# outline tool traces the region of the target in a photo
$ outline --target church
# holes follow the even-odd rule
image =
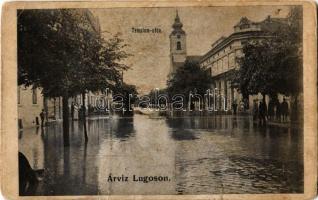
[[[170,67],[170,74],[175,73],[177,68],[178,68],[184,64],[186,60],[199,62],[201,58],[201,56],[187,56],[186,39],[186,32],[182,29],[183,25],[178,14],[178,11],[176,11],[176,16],[174,22],[172,26],[173,29],[169,37],[170,39]]]

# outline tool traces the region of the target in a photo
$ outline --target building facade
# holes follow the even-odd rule
[[[243,16],[238,23],[233,28],[234,32],[227,37],[222,36],[212,44],[211,48],[207,53],[203,55],[200,61],[200,66],[205,69],[211,74],[213,81],[212,87],[217,95],[221,97],[216,103],[218,108],[221,109],[231,110],[234,102],[239,105],[239,109],[243,109],[241,105],[244,105],[244,110],[251,108],[253,104],[253,99],[260,99],[262,95],[256,95],[243,99],[243,96],[237,90],[231,81],[233,78],[234,71],[240,67],[237,60],[243,56],[243,47],[247,42],[261,40],[265,38],[272,37],[269,33],[269,30],[273,31],[285,23],[285,18],[271,18],[269,15],[266,19],[260,22],[254,22]]]
[[[51,121],[62,120],[62,97],[57,97],[53,98],[44,98],[44,107],[46,115],[46,121]]]
[[[41,89],[34,89],[31,87],[18,86],[17,96],[18,110],[18,125],[19,129],[33,127],[40,124],[41,123],[40,116],[39,116],[41,112],[44,107],[44,99],[41,93]]]

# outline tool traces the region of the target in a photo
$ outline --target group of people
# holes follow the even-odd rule
[[[253,118],[254,120],[259,119],[259,123],[262,125],[265,125],[267,120],[276,120],[279,122],[284,122],[288,121],[289,111],[289,106],[285,98],[284,98],[282,102],[281,102],[277,99],[271,99],[268,104],[268,108],[266,104],[262,99],[258,104],[257,100],[254,101],[253,112]]]
[[[236,115],[238,111],[246,111],[246,110],[248,107],[248,102],[244,100],[243,100],[238,103],[237,104],[237,100],[234,100],[232,104],[233,114]]]

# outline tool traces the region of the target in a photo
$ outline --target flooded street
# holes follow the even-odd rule
[[[89,141],[85,146],[82,124],[76,121],[70,124],[70,137],[71,147],[63,148],[62,123],[51,124],[43,129],[39,128],[25,129],[19,133],[19,151],[25,154],[34,169],[45,169],[44,178],[30,195],[63,195],[154,194],[208,194],[231,193],[303,193],[303,136],[302,129],[294,127],[290,128],[278,126],[259,127],[248,117],[219,116],[167,118],[152,118],[148,116],[136,114],[132,117],[122,118],[118,117],[88,120],[88,131]],[[169,181],[152,181],[148,183],[133,181],[134,177],[155,176],[168,177]],[[129,181],[109,182],[109,175],[118,177],[127,176]]]

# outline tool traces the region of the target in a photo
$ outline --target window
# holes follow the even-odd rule
[[[235,51],[236,57],[240,57],[244,54],[242,54],[242,51],[243,50],[239,49]]]
[[[228,69],[228,58],[226,55],[223,59],[223,69],[224,71]]]
[[[242,42],[241,40],[241,45],[244,46],[248,44],[247,40],[243,40]]]
[[[36,89],[32,89],[32,100],[33,104],[37,104],[37,90]]]
[[[218,73],[221,73],[223,68],[222,63],[222,59],[219,59],[218,62]]]
[[[250,25],[248,24],[244,24],[240,26],[240,28],[241,30],[250,28]]]
[[[177,43],[177,50],[181,50],[181,42],[179,40]]]
[[[212,71],[211,66],[209,69],[208,67],[207,74],[212,76]]]
[[[234,53],[230,53],[229,56],[229,67],[231,68],[235,66],[235,54]]]
[[[210,75],[215,75],[217,72],[217,62],[213,62],[212,67],[212,73],[211,71],[212,74]]]
[[[177,35],[177,37],[179,40],[181,36],[179,35]]]

